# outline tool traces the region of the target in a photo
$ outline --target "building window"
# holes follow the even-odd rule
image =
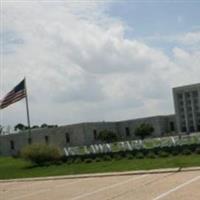
[[[193,97],[198,97],[198,92],[197,91],[193,91],[193,93],[192,91]]]
[[[189,130],[191,131],[189,132],[194,132],[195,131],[194,126],[190,126]]]
[[[194,98],[193,102],[194,100],[194,104],[198,105],[198,98]]]
[[[180,93],[178,94],[177,95],[178,99],[182,99],[183,97],[184,96]]]
[[[175,131],[174,122],[170,122],[170,129],[171,131]]]
[[[15,144],[13,140],[10,141],[10,146],[11,150],[14,150],[15,148]]]
[[[179,102],[180,106],[184,106],[184,105],[183,101],[181,101]]]
[[[188,92],[185,93],[186,98],[190,98],[190,93]]]
[[[126,136],[126,137],[130,137],[130,131],[129,127],[127,127],[125,128]]]
[[[183,114],[181,114],[181,118],[184,120],[185,119],[185,115]]]
[[[32,138],[28,138],[28,143],[29,145],[32,144]]]
[[[70,137],[69,133],[66,133],[65,136],[66,143],[69,143],[70,141]]]
[[[186,130],[187,130],[185,126],[182,126],[181,130],[182,132],[186,132]]]
[[[95,140],[96,140],[98,136],[97,135],[97,130],[95,128],[93,131],[93,136]]]
[[[45,136],[45,143],[48,144],[49,144],[49,137],[47,136]]]

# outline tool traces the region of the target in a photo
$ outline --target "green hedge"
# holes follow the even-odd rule
[[[72,163],[77,163],[76,161],[77,159],[82,161],[86,163],[115,160],[128,159],[132,159],[136,158],[137,159],[150,158],[154,159],[158,157],[166,157],[178,155],[189,155],[193,153],[198,154],[200,154],[200,144],[192,144],[188,145],[175,146],[163,147],[159,147],[148,149],[136,149],[131,151],[127,151],[111,152],[107,153],[91,154],[87,155],[71,156],[69,157],[63,156],[62,159],[63,162]]]
[[[116,160],[127,159],[138,159],[149,158],[154,159],[158,157],[165,157],[177,155],[189,155],[193,153],[200,154],[200,144],[195,144],[176,146],[159,147],[147,149],[137,149],[130,151],[124,151],[104,153],[84,155],[80,155],[68,156],[70,157],[62,156],[61,158],[61,155],[57,147],[47,145],[39,144],[34,144],[29,146],[28,146],[23,149],[21,155],[24,159],[29,160],[33,163],[37,165],[52,164],[52,163],[65,162],[68,164],[76,163],[77,164],[84,162],[85,163]]]
[[[43,165],[55,163],[59,163],[59,162],[61,159],[61,155],[59,150],[57,147],[48,145],[40,144],[34,144],[32,145],[26,146],[21,152],[21,157],[32,162],[34,164],[39,165]]]

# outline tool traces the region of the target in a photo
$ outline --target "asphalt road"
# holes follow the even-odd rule
[[[51,180],[20,182],[8,182],[0,183],[0,200],[80,200],[150,200],[200,200],[200,171],[192,171],[188,172],[178,172],[155,174],[135,175],[117,176],[103,177],[81,178],[71,179]]]

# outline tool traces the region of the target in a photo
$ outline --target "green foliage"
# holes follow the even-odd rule
[[[135,155],[136,158],[139,159],[143,159],[144,158],[144,154],[141,152],[137,152]]]
[[[32,144],[34,145],[30,145],[24,148],[21,153],[22,158],[23,158],[30,161],[34,164],[38,165],[42,165],[50,163],[55,163],[60,160],[61,160],[61,155],[59,150],[57,147],[41,144]]]
[[[73,164],[74,160],[73,158],[69,158],[66,160],[67,164]]]
[[[40,127],[37,125],[35,125],[30,128],[32,129],[36,129]]]
[[[4,126],[0,125],[0,136],[3,132],[3,127]]]
[[[47,128],[49,126],[45,123],[41,125],[41,128]]]
[[[114,159],[117,160],[121,160],[122,158],[122,157],[119,153],[115,153],[113,156]]]
[[[59,126],[57,125],[49,125],[45,123],[44,123],[39,127],[44,128],[55,128]]]
[[[95,160],[95,162],[101,162],[103,160],[99,157],[96,157]]]
[[[185,148],[184,150],[183,148],[182,154],[185,155],[190,155],[192,153],[190,149],[189,148]]]
[[[154,129],[152,125],[151,124],[143,123],[139,125],[135,130],[134,134],[139,137],[140,137],[143,141],[145,137],[149,136],[153,133]]]
[[[20,130],[24,130],[28,128],[24,125],[25,124],[20,123],[18,124],[14,127],[14,128],[15,131]]]
[[[116,134],[114,132],[107,130],[102,130],[104,131],[100,131],[98,137],[97,135],[97,139],[102,141],[105,142],[109,143],[117,141],[117,139],[118,139]]]
[[[86,163],[92,163],[94,161],[90,158],[88,158],[83,161]]]
[[[196,154],[200,154],[200,147],[197,147],[195,151]]]
[[[130,160],[134,158],[133,154],[129,153],[125,153],[127,154],[125,155],[128,160]]]
[[[165,151],[162,150],[158,152],[158,156],[161,157],[168,157],[169,155],[169,153]]]
[[[147,155],[147,158],[155,159],[156,158],[156,154],[152,151],[149,151]]]
[[[73,163],[78,164],[82,162],[82,159],[79,157],[77,157],[74,161]]]
[[[112,157],[109,155],[104,155],[103,158],[104,161],[108,161],[112,160]]]

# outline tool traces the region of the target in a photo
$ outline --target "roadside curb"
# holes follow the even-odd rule
[[[137,175],[151,174],[168,173],[188,172],[191,171],[200,171],[200,167],[189,167],[187,168],[172,168],[160,169],[148,170],[134,171],[118,172],[104,173],[86,174],[74,175],[58,176],[44,177],[28,178],[10,179],[4,180],[0,180],[0,183],[19,182],[23,182],[38,181],[59,180],[65,179],[90,178],[105,177],[118,176]]]

